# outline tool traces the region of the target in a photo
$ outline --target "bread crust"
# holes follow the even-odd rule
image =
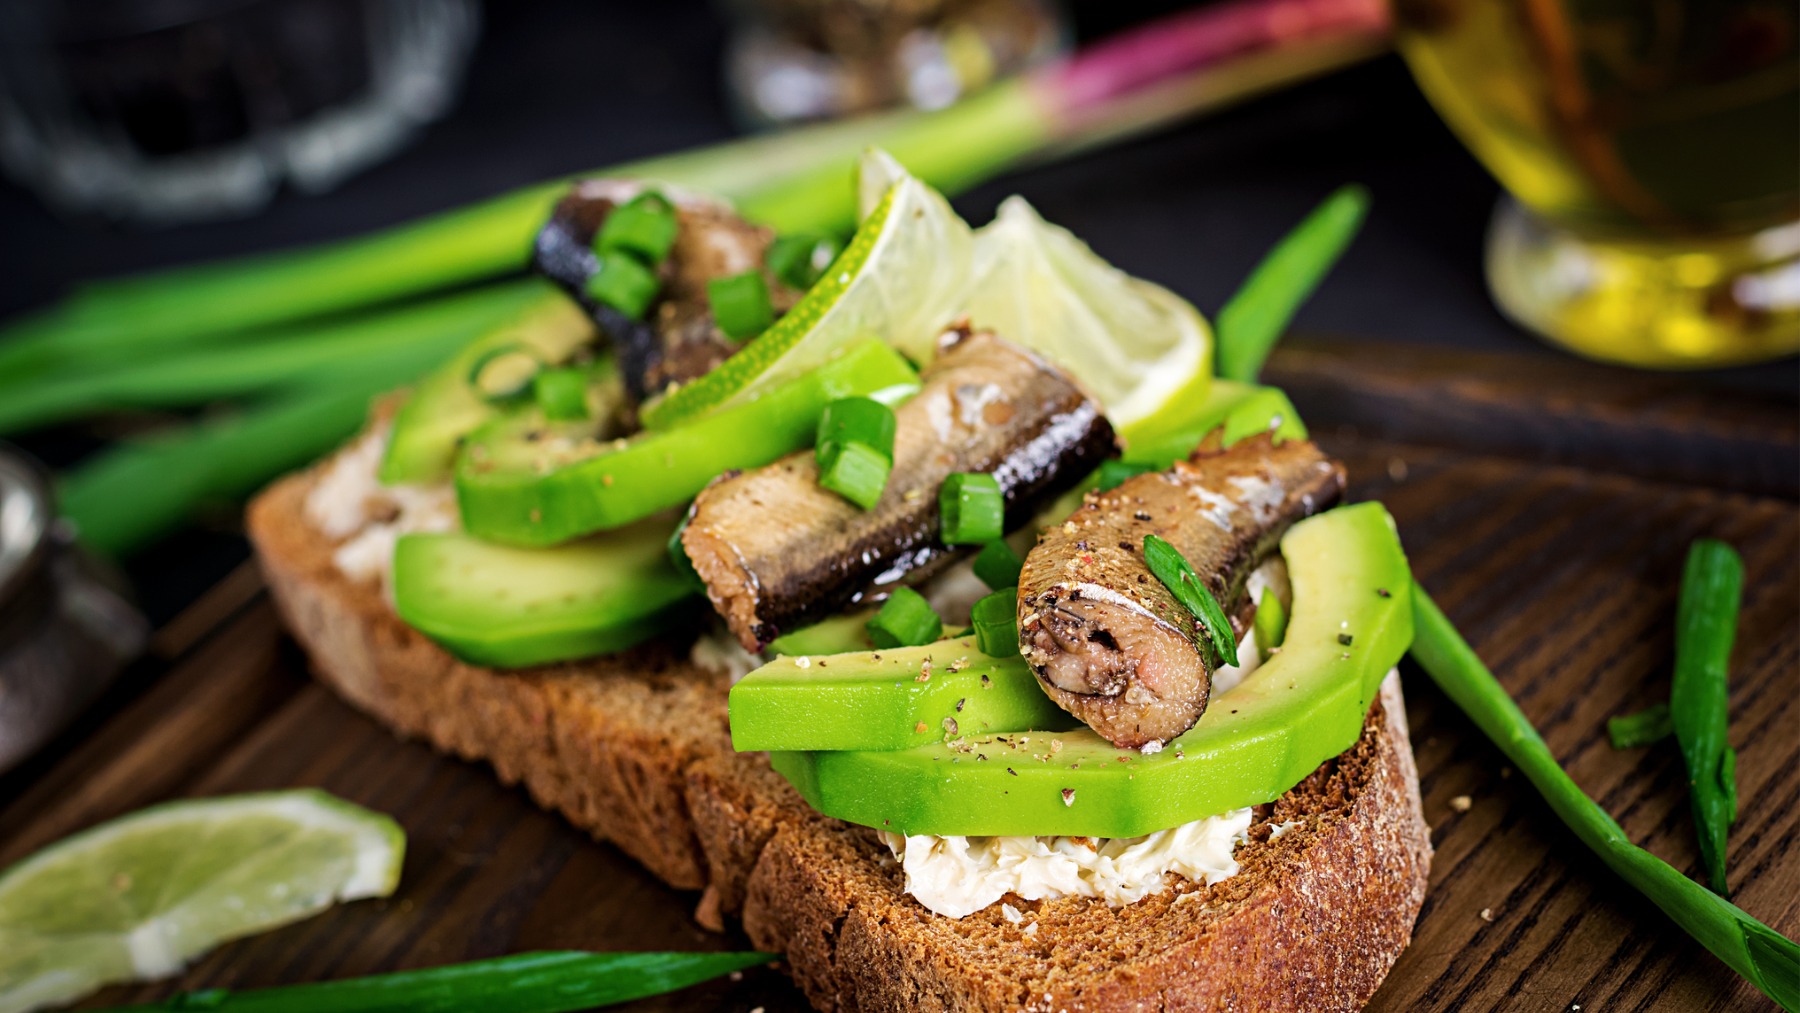
[[[350,581],[331,562],[333,543],[309,525],[302,506],[318,468],[278,481],[250,504],[248,530],[276,603],[323,683],[398,733],[467,759],[488,761],[506,783],[522,783],[536,802],[629,854],[674,887],[703,890],[700,917],[737,916],[755,945],[784,955],[795,981],[821,1010],[1355,1010],[1366,1004],[1408,941],[1424,895],[1431,854],[1397,679],[1386,682],[1358,743],[1259,814],[1237,875],[1210,887],[1187,883],[1123,908],[1081,898],[1012,903],[1026,919],[1010,923],[997,905],[960,920],[933,915],[902,891],[902,876],[873,832],[816,814],[758,754],[733,754],[729,744],[726,679],[689,664],[680,645],[650,646],[608,658],[504,672],[463,664],[397,619],[374,585]],[[1272,839],[1274,825],[1297,820],[1293,828]]]

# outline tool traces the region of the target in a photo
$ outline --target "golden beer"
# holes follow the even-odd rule
[[[1758,0],[1395,0],[1400,47],[1423,91],[1462,140],[1517,200],[1499,208],[1488,242],[1488,279],[1496,300],[1508,314],[1551,340],[1590,357],[1653,367],[1692,368],[1767,359],[1800,351],[1800,48],[1795,3]]]

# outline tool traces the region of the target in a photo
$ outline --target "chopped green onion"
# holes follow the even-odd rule
[[[888,649],[929,644],[939,639],[943,632],[941,620],[924,597],[910,588],[902,587],[896,589],[868,623],[867,627],[871,643],[878,649]]]
[[[674,207],[659,192],[647,191],[610,211],[595,238],[595,251],[600,254],[621,252],[633,255],[652,266],[660,265],[674,244],[679,227]]]
[[[1735,756],[1727,740],[1728,710],[1728,665],[1736,630],[1743,580],[1742,562],[1731,546],[1714,539],[1700,539],[1691,546],[1684,571],[1678,606],[1670,709],[1675,733],[1688,770],[1692,808],[1700,849],[1713,891],[1729,897],[1726,873],[1726,837],[1736,818]]]
[[[576,367],[566,367],[539,372],[534,379],[534,397],[545,418],[552,421],[571,421],[589,418],[586,371]]]
[[[889,406],[866,397],[849,397],[828,403],[821,415],[817,430],[816,447],[821,460],[825,446],[842,443],[861,443],[878,452],[891,464],[897,425],[895,413]]]
[[[1607,722],[1608,735],[1614,749],[1621,750],[1651,745],[1675,733],[1668,703],[1659,703],[1633,714],[1609,718]]]
[[[820,473],[819,485],[841,496],[865,510],[872,509],[880,499],[891,468],[888,459],[873,448],[859,442],[825,444],[817,450]]]
[[[1618,875],[1656,905],[1682,929],[1786,1010],[1800,1009],[1800,947],[1642,848],[1632,845],[1622,828],[1572,781],[1520,709],[1421,587],[1414,586],[1415,635],[1410,654],[1433,680],[1531,782],[1565,825]]]
[[[482,398],[497,403],[515,400],[532,390],[536,377],[543,368],[543,363],[534,352],[522,344],[513,343],[497,347],[476,358],[471,364],[468,374],[468,382]]]
[[[978,648],[985,654],[994,657],[1018,656],[1020,650],[1017,629],[1017,587],[1008,587],[994,592],[978,600],[972,608],[971,621]]]
[[[1154,466],[1150,464],[1113,459],[1103,462],[1097,472],[1098,480],[1097,491],[1108,491],[1122,484],[1127,480],[1138,475],[1157,470]]]
[[[1253,630],[1261,660],[1266,661],[1283,643],[1289,619],[1289,613],[1277,594],[1271,589],[1265,589],[1257,606],[1253,621]]]
[[[989,473],[957,473],[949,476],[940,488],[939,499],[942,541],[947,545],[969,545],[986,543],[1000,538],[1004,533],[1005,500],[997,479]]]
[[[213,989],[179,994],[159,1004],[119,1008],[118,1013],[145,1013],[152,1010],[213,1010],[222,1013],[383,1013],[404,1010],[414,1013],[440,1013],[476,1009],[491,1013],[564,1013],[668,993],[774,959],[771,954],[739,952],[689,953],[666,952],[616,953],[553,951],[518,954],[451,965],[306,984],[240,991]]]
[[[973,571],[980,580],[991,589],[997,591],[1004,588],[1017,586],[1022,568],[1022,560],[1003,539],[997,539],[984,546],[976,556],[972,565]]]
[[[1213,653],[1211,660],[1215,667],[1235,664],[1237,653],[1236,639],[1229,622],[1215,597],[1199,578],[1185,557],[1171,543],[1153,534],[1144,537],[1143,549],[1146,565],[1180,603],[1200,622]]]
[[[631,255],[616,251],[610,251],[601,255],[599,269],[588,281],[585,290],[588,297],[617,311],[634,320],[641,320],[657,294],[659,283],[654,273]]]
[[[811,233],[799,233],[780,236],[769,246],[764,262],[781,281],[796,289],[809,289],[825,272],[841,250],[841,245],[831,238]]]
[[[1369,204],[1368,190],[1352,183],[1336,190],[1273,247],[1217,314],[1217,376],[1241,382],[1254,382],[1283,330],[1341,256],[1363,223]]]
[[[707,294],[716,324],[729,337],[741,341],[758,335],[774,322],[774,313],[767,285],[759,269],[753,269],[737,275],[709,280],[707,284]]]
[[[682,519],[671,533],[666,546],[669,558],[676,571],[694,588],[703,590],[705,586],[684,547],[682,536],[688,525],[690,516],[684,513]]]

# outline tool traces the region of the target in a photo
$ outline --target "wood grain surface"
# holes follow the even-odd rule
[[[1792,498],[1800,451],[1793,404],[1710,396],[1671,378],[1390,347],[1308,341],[1283,352],[1272,365],[1323,443],[1350,466],[1353,499],[1381,498],[1397,517],[1417,574],[1500,677],[1573,775],[1642,844],[1687,872],[1699,869],[1679,756],[1672,743],[1618,752],[1605,742],[1604,719],[1667,698],[1675,589],[1688,542],[1709,535],[1736,544],[1748,565],[1743,617],[1732,669],[1731,740],[1738,750],[1742,818],[1729,839],[1733,900],[1792,938],[1800,926],[1800,511]],[[348,905],[296,925],[222,947],[173,982],[108,990],[88,1005],[158,998],[179,987],[248,987],[419,966],[532,949],[716,949],[742,943],[701,930],[691,916],[697,896],[672,890],[473,766],[398,740],[312,682],[255,581],[240,573],[167,629],[158,648],[81,726],[0,783],[0,866],[76,829],[162,799],[311,784],[396,816],[410,834],[405,876],[394,898]],[[1758,1010],[1775,1008],[1609,874],[1560,824],[1496,750],[1415,667],[1403,669],[1426,810],[1438,854],[1415,938],[1371,1007],[1380,1010]],[[801,996],[776,971],[761,969],[630,1009],[802,1010]]]

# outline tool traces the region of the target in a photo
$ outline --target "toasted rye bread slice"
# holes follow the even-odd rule
[[[504,672],[462,664],[397,619],[374,585],[346,579],[331,562],[333,543],[308,524],[302,505],[318,469],[284,478],[250,504],[248,529],[278,606],[323,681],[392,729],[463,757],[490,761],[505,783],[522,783],[536,801],[631,855],[674,887],[702,890],[701,918],[739,917],[755,946],[784,954],[795,980],[822,1010],[1354,1010],[1368,1001],[1407,942],[1422,901],[1431,854],[1397,679],[1386,682],[1358,743],[1258,814],[1237,875],[1210,887],[1187,883],[1123,908],[1081,898],[1012,903],[1026,918],[1014,924],[998,905],[959,920],[934,915],[902,892],[902,875],[873,833],[814,813],[759,754],[734,754],[729,746],[726,679],[693,666],[678,647],[656,645],[593,661]]]

